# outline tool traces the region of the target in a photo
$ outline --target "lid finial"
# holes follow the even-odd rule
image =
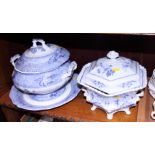
[[[109,51],[107,55],[108,58],[113,59],[117,59],[115,58],[119,57],[119,53],[118,53],[114,51]]]

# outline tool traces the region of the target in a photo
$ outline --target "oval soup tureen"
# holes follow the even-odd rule
[[[105,96],[113,96],[128,92],[137,91],[146,87],[147,83],[147,76],[146,69],[137,62],[127,58],[119,56],[119,53],[118,53],[114,51],[110,51],[107,55],[107,57],[101,58],[96,61],[94,61],[85,65],[79,75],[77,80],[79,84],[80,84],[86,88]]]
[[[19,89],[23,91],[28,93],[39,94],[43,94],[50,93],[60,88],[64,85],[70,80],[74,70],[76,69],[77,65],[75,61],[71,62],[69,60],[70,53],[65,48],[52,44],[47,44],[42,40],[38,39],[38,40],[34,39],[32,47],[24,52],[21,56],[18,54],[11,58],[11,62],[14,67],[13,78],[14,85]]]

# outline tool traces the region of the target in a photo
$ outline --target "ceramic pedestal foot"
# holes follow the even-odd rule
[[[142,93],[136,94],[140,97],[143,97],[144,95],[144,91],[140,92]]]
[[[109,113],[111,114],[107,114],[107,119],[112,120],[113,118],[113,113]]]
[[[152,111],[151,115],[152,119],[155,119],[155,111]]]
[[[128,115],[132,114],[131,113],[129,109],[129,108],[125,109],[124,108],[124,112]]]
[[[155,101],[153,103],[153,108],[154,112],[153,110],[151,114],[152,119],[155,119]]]
[[[92,111],[96,110],[96,108],[97,108],[94,104],[91,108]]]

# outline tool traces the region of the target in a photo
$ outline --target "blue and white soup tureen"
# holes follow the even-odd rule
[[[105,96],[113,96],[118,95],[124,93],[136,91],[140,90],[146,87],[147,83],[147,76],[146,69],[137,62],[124,57],[120,57],[118,53],[114,51],[110,51],[107,55],[107,57],[101,58],[96,61],[94,61],[85,65],[82,69],[77,79],[78,83],[88,89]]]
[[[53,92],[64,86],[71,78],[73,74],[73,72],[77,67],[77,65],[75,61],[69,61],[70,54],[69,51],[62,47],[52,44],[45,44],[45,41],[40,39],[35,39],[34,38],[32,47],[31,47],[24,52],[21,56],[18,54],[12,57],[10,61],[14,67],[14,70],[12,75],[13,77],[13,81],[15,86],[22,91],[27,93],[40,94],[45,94]]]
[[[97,107],[102,109],[107,113],[107,117],[108,119],[112,119],[113,118],[113,114],[119,111],[124,111],[128,114],[130,114],[129,108],[135,106],[136,106],[137,101],[139,101],[141,96],[142,97],[144,93],[142,90],[146,87],[147,83],[147,76],[146,69],[137,62],[124,57],[120,57],[118,53],[114,51],[110,51],[109,53],[108,51],[107,57],[101,58],[96,61],[94,61],[85,65],[82,69],[79,75],[77,80],[79,84],[83,86],[82,90],[85,92],[84,95],[85,96],[87,101],[93,104],[93,106],[90,110],[95,110]],[[136,92],[140,91],[140,93]]]

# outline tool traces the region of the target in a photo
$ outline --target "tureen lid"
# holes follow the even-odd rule
[[[137,62],[127,58],[119,56],[119,53],[118,53],[114,51],[109,51],[106,57],[98,59],[97,61],[94,61],[84,66],[80,74],[79,75],[78,82],[82,85],[97,89],[97,91],[101,91],[108,96],[109,95],[115,95],[127,92],[133,90],[131,91],[143,88],[146,86],[147,77],[145,68],[143,67]]]
[[[94,63],[89,73],[90,74],[100,77],[103,79],[110,81],[119,79],[123,77],[127,77],[136,74],[138,65],[138,63],[127,58],[123,57],[119,57],[119,53],[118,53],[114,51],[110,51],[107,55],[107,57],[101,58],[99,59],[95,62]]]
[[[28,58],[34,58],[43,57],[51,54],[56,50],[57,46],[53,45],[52,46],[47,44],[45,44],[45,41],[40,39],[36,40],[37,39],[33,39],[32,42],[33,43],[31,47],[24,52],[24,55]],[[41,43],[39,44],[36,43]]]
[[[40,73],[50,71],[55,69],[61,65],[68,60],[70,55],[69,51],[64,48],[57,45],[51,44],[46,44],[44,40],[40,39],[33,39],[32,42],[32,46],[23,53],[21,57],[19,54],[18,54],[11,58],[11,62],[17,71],[24,73]]]

